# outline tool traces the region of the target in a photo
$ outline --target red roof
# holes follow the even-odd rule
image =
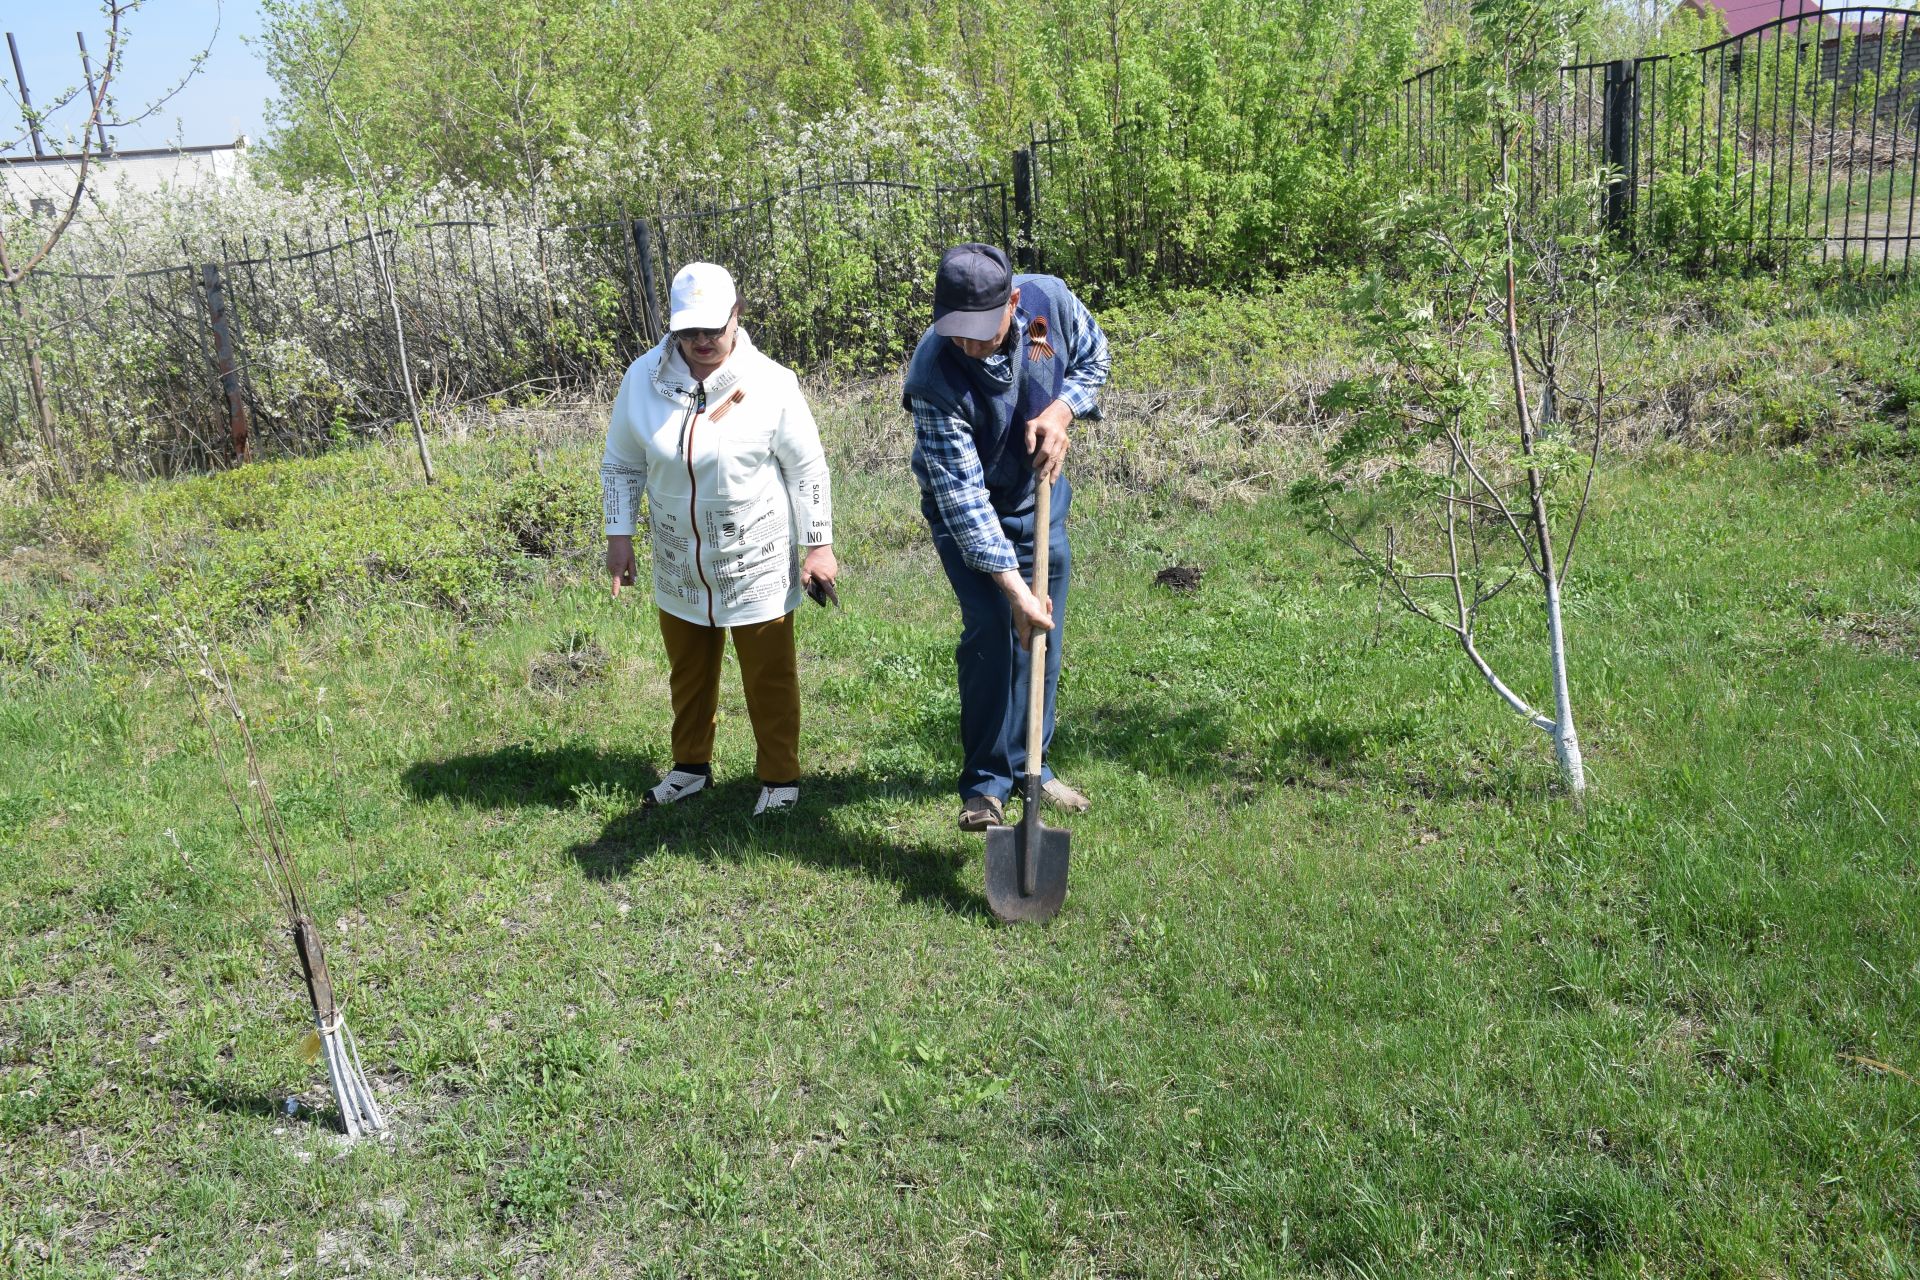
[[[1692,7],[1717,9],[1723,15],[1729,36],[1736,36],[1779,19],[1818,14],[1821,10],[1820,0],[1697,0]]]

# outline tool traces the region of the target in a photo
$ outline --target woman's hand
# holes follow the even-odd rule
[[[807,549],[801,569],[801,585],[810,595],[816,591],[816,583],[829,589],[834,586],[838,571],[837,560],[830,544],[820,544]]]
[[[611,597],[617,601],[622,585],[631,585],[635,582],[637,570],[631,535],[611,534],[607,538],[606,567],[611,580]]]

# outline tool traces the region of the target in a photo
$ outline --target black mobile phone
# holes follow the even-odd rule
[[[804,589],[807,595],[819,606],[825,607],[830,603],[837,607],[840,603],[835,589],[831,583],[816,578],[807,584]]]

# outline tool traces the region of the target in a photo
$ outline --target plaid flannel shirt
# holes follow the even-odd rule
[[[970,424],[964,418],[943,411],[914,396],[911,402],[917,446],[915,469],[923,491],[930,494],[948,532],[957,542],[963,561],[976,571],[991,574],[1017,568],[1017,557],[990,503]],[[1066,369],[1061,395],[1076,420],[1098,412],[1097,392],[1109,376],[1111,356],[1106,336],[1085,306],[1069,292],[1065,314],[1059,318]],[[1010,356],[1001,350],[982,361],[988,375],[1004,385],[1012,380]],[[1016,342],[1024,334],[1031,316],[1017,304],[1010,332]],[[1024,431],[1024,424],[1015,424],[1013,430]]]

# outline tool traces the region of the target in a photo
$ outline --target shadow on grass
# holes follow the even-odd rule
[[[1099,760],[1153,776],[1226,781],[1256,780],[1260,775],[1241,744],[1234,743],[1222,708],[1217,705],[1194,705],[1172,710],[1163,699],[1144,698],[1087,703],[1063,702],[1048,762],[1070,779],[1076,764]],[[903,716],[896,736],[913,742],[934,758],[960,760],[958,716],[950,707]],[[933,785],[944,791],[951,785],[944,778]]]
[[[737,863],[760,857],[782,858],[826,869],[853,870],[898,888],[903,903],[932,903],[963,915],[985,915],[985,898],[960,883],[959,874],[978,839],[955,832],[952,845],[904,840],[841,818],[871,799],[905,802],[947,789],[948,783],[929,774],[877,776],[865,773],[825,774],[805,779],[800,805],[790,813],[752,818],[759,783],[751,778],[726,781],[676,805],[652,811],[637,808],[637,799],[659,776],[650,758],[626,752],[603,752],[577,744],[548,748],[516,743],[498,750],[412,764],[401,779],[417,799],[444,798],[481,807],[571,807],[580,794],[625,794],[635,798],[635,806],[614,816],[596,837],[566,850],[592,879],[616,880],[644,859],[667,855]]]
[[[738,863],[760,857],[783,858],[825,869],[855,871],[898,888],[901,902],[933,904],[962,915],[983,916],[988,912],[984,897],[960,883],[958,875],[978,837],[955,836],[955,843],[943,846],[923,841],[903,840],[841,822],[837,811],[876,796],[905,800],[935,786],[933,779],[876,779],[864,774],[837,774],[807,779],[801,804],[788,814],[753,818],[750,813],[759,790],[756,780],[740,780],[718,784],[706,793],[662,810],[632,810],[612,819],[597,837],[568,850],[592,879],[616,879],[645,859],[665,855]]]
[[[485,808],[538,807],[566,808],[575,805],[580,788],[633,787],[637,779],[655,780],[657,776],[651,757],[631,752],[606,752],[580,744],[544,747],[519,742],[488,752],[413,763],[402,775],[402,782],[417,799],[443,798]]]
[[[1218,785],[1249,791],[1283,784],[1339,790],[1365,780],[1379,749],[1413,740],[1420,726],[1412,716],[1399,714],[1335,718],[1311,712],[1253,727],[1236,723],[1238,706],[1215,695],[1187,700],[1180,693],[1143,684],[1141,694],[1066,704],[1062,709],[1049,762],[1071,781],[1080,766],[1095,762],[1183,784]],[[958,758],[958,718],[949,708],[905,715],[898,724],[898,737],[913,742],[934,758]],[[929,785],[944,791],[947,782],[929,780]]]
[[[1064,772],[1075,758],[1103,760],[1151,775],[1230,781],[1253,780],[1245,759],[1236,752],[1227,724],[1216,707],[1195,706],[1174,710],[1157,701],[1108,702],[1063,712],[1054,743],[1054,765]]]
[[[240,1090],[207,1079],[191,1079],[174,1082],[174,1088],[210,1112],[262,1118],[288,1119],[284,1106],[284,1095],[277,1097],[262,1093]],[[330,1110],[323,1113],[303,1108],[299,1114],[302,1120],[311,1122],[317,1118],[338,1120],[338,1113]]]
[[[1551,770],[1552,758],[1550,746],[1539,756],[1521,755],[1498,760],[1478,751],[1448,768],[1413,767],[1397,780],[1398,789],[1428,801],[1469,804],[1509,809],[1522,802],[1548,796],[1564,796],[1565,790]]]
[[[1077,759],[1100,759],[1151,775],[1252,787],[1302,782],[1351,782],[1360,779],[1364,765],[1378,746],[1405,740],[1411,732],[1402,721],[1337,721],[1313,714],[1266,729],[1258,740],[1232,728],[1224,706],[1200,705],[1174,710],[1159,702],[1105,702],[1078,712],[1071,725],[1063,718],[1056,740],[1055,762],[1064,772]]]

